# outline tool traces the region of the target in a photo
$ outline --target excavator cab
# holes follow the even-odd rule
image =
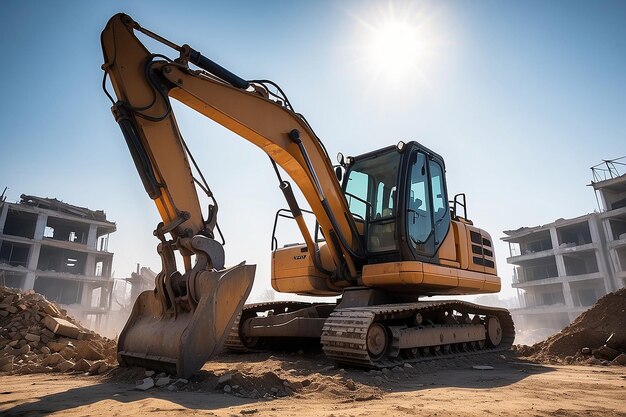
[[[392,146],[345,160],[346,172],[343,188],[351,212],[357,222],[363,223],[363,239],[367,252],[369,263],[410,260],[430,260],[435,257],[450,228],[451,219],[448,204],[445,179],[445,165],[442,157],[417,142],[400,143],[396,146]]]

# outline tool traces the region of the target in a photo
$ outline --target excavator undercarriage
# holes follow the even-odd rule
[[[447,300],[381,304],[366,306],[350,306],[347,302],[343,304],[291,302],[271,302],[247,305],[235,321],[224,345],[229,351],[240,353],[270,349],[289,350],[320,343],[326,356],[340,363],[362,367],[381,368],[446,357],[477,354],[510,349],[515,337],[514,324],[510,314],[506,309],[482,306],[463,301]],[[372,290],[353,289],[357,296],[347,298],[365,300],[364,293]]]

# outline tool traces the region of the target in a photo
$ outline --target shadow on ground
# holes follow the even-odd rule
[[[181,411],[186,409],[209,411],[233,406],[238,407],[270,401],[283,395],[293,395],[297,397],[321,395],[325,397],[335,396],[338,402],[365,401],[378,399],[388,393],[413,392],[430,389],[447,388],[491,389],[514,384],[530,375],[549,372],[553,368],[519,360],[507,352],[507,356],[498,354],[479,355],[417,363],[409,367],[395,368],[384,372],[361,369],[342,368],[329,361],[321,354],[309,352],[305,355],[257,353],[243,355],[225,354],[210,362],[179,391],[175,392],[162,388],[145,391],[135,390],[132,380],[142,375],[143,370],[110,376],[93,385],[72,388],[71,376],[65,376],[62,382],[71,388],[35,398],[32,402],[11,406],[15,401],[3,401],[0,393],[0,410],[4,409],[1,415],[14,416],[39,416],[69,410],[107,400],[125,403],[156,399],[171,403],[167,411]],[[260,389],[259,398],[223,394],[223,384],[218,383],[219,375],[232,374],[235,382],[245,387],[246,381]],[[56,375],[36,375],[37,384],[50,384],[51,389],[55,388]],[[476,365],[488,366],[494,369],[474,369]],[[77,376],[82,382],[91,383],[92,379],[87,379]],[[21,399],[29,397],[26,391]],[[150,409],[150,402],[146,402],[146,407]],[[154,411],[166,411],[156,407]],[[10,376],[5,378],[6,383],[10,380]],[[126,381],[119,375],[125,375]],[[12,393],[10,388],[4,391]],[[291,389],[286,390],[283,384]]]

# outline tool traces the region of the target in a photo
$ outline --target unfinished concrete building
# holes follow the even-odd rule
[[[506,262],[514,265],[513,287],[518,289],[518,300],[522,308],[511,311],[519,327],[561,329],[567,325],[604,295],[626,286],[626,175],[619,175],[616,169],[610,170],[607,178],[600,178],[594,166],[594,179],[591,183],[601,204],[597,212],[570,219],[560,219],[552,223],[535,227],[526,227],[504,232],[507,236],[501,239],[509,243],[510,255]],[[620,160],[611,161],[613,169]]]
[[[626,287],[626,174],[619,176],[618,167],[626,168],[626,157],[617,160],[605,161],[601,164],[592,168],[594,179],[590,185],[594,188],[597,197],[600,210],[599,218],[606,237],[606,248],[614,276],[616,288]]]
[[[33,290],[60,304],[85,324],[98,328],[104,315],[109,311],[111,299],[110,295],[113,284],[111,273],[113,253],[108,252],[109,234],[116,230],[116,224],[107,220],[105,213],[75,206],[53,199],[22,195],[19,203],[0,202],[0,285],[27,290]]]

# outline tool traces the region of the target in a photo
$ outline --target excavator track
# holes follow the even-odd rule
[[[313,303],[294,301],[273,301],[250,304],[245,305],[241,313],[237,316],[225,341],[224,347],[231,352],[242,353],[259,350],[262,344],[257,341],[248,341],[248,343],[244,343],[240,329],[240,326],[243,316],[244,320],[257,314],[272,310],[277,314],[281,312],[297,310],[303,308],[309,307]],[[259,347],[250,347],[250,345],[256,345]]]
[[[435,301],[401,304],[393,304],[364,307],[355,307],[335,310],[326,321],[322,331],[321,341],[324,352],[328,358],[346,364],[371,368],[386,368],[416,362],[507,350],[511,347],[515,336],[514,324],[511,315],[506,309],[487,307],[461,301]],[[406,344],[407,337],[401,343],[400,336],[406,329],[410,331],[414,341],[418,341],[422,335],[430,334],[447,343],[426,346],[412,347]],[[406,324],[416,317],[444,317],[447,312],[457,312],[447,323],[445,318],[436,323],[428,319],[426,323],[411,326]],[[469,333],[480,334],[482,328],[486,337],[481,341],[476,339],[454,343],[457,336],[468,337]],[[460,316],[466,319],[459,323]],[[469,319],[469,315],[473,315],[474,319]]]

